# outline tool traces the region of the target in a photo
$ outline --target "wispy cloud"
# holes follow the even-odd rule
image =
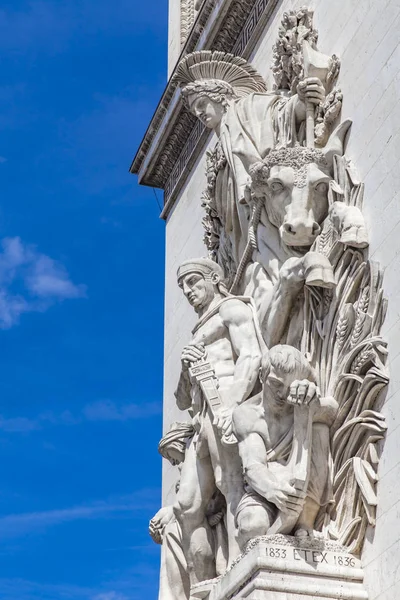
[[[0,430],[6,432],[21,433],[30,432],[36,430],[40,428],[40,423],[36,420],[23,417],[10,418],[8,419],[0,415]]]
[[[84,285],[75,285],[71,280],[64,266],[46,255],[39,252],[34,245],[24,243],[18,236],[11,238],[4,238],[1,243],[2,249],[0,253],[0,328],[7,329],[18,323],[21,315],[27,312],[43,312],[55,303],[67,299],[72,299],[85,297],[86,289]]]
[[[127,514],[131,514],[137,511],[142,511],[144,506],[156,509],[159,502],[159,489],[143,489],[131,495],[111,498],[104,500],[66,508],[25,513],[11,514],[0,517],[0,536],[1,540],[20,537],[33,532],[46,530],[51,527],[74,521],[85,520],[119,518]]]
[[[131,403],[119,406],[115,403],[109,400],[103,400],[89,404],[84,408],[83,413],[87,420],[92,421],[123,421],[148,418],[161,413],[161,404],[158,402],[151,402],[140,404]]]
[[[109,592],[108,592],[97,594],[93,596],[93,600],[129,600],[127,596],[123,594],[113,591]]]
[[[109,400],[101,400],[85,405],[81,411],[74,414],[70,410],[65,410],[58,413],[51,411],[43,412],[36,416],[31,418],[18,416],[14,417],[6,417],[0,414],[0,431],[11,433],[28,433],[39,430],[49,426],[67,426],[78,425],[87,422],[126,422],[132,420],[147,419],[160,414],[162,409],[161,403],[152,401],[143,404],[129,403],[119,403]]]

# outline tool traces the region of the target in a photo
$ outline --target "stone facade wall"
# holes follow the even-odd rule
[[[181,49],[181,0],[169,0],[168,33],[168,77],[170,76],[180,55]]]
[[[367,537],[363,558],[370,600],[397,600],[400,581],[400,311],[400,111],[400,6],[399,0],[343,0],[337,3],[330,0],[311,0],[307,3],[315,9],[314,23],[319,32],[319,49],[326,54],[338,53],[342,63],[339,85],[344,95],[342,119],[351,118],[353,122],[351,140],[346,154],[353,160],[365,185],[364,211],[369,229],[371,258],[379,262],[385,269],[384,287],[389,306],[383,334],[389,342],[390,385],[383,409],[389,429],[379,469],[377,529]],[[176,283],[175,273],[179,263],[187,258],[205,254],[201,221],[203,213],[200,203],[200,193],[205,185],[205,160],[203,155],[194,168],[167,223],[166,250],[166,289],[164,419],[165,430],[175,420],[186,420],[176,408],[173,393],[179,373],[181,348],[189,339],[195,316],[191,308],[184,300]],[[271,86],[269,75],[273,46],[283,12],[306,3],[284,0],[278,6],[250,60]],[[163,477],[164,503],[171,501],[177,473],[165,464]],[[170,0],[172,22],[170,26],[170,72],[177,55],[173,43],[177,23],[173,9],[178,0]]]

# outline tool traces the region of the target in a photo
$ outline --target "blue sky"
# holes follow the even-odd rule
[[[166,75],[167,2],[128,0],[2,0],[0,6],[1,79],[0,84],[0,429],[0,600],[139,600],[156,598],[159,552],[147,533],[148,520],[159,508],[161,459],[156,451],[161,427],[164,227],[152,189],[138,187],[136,180],[127,170],[164,87]]]

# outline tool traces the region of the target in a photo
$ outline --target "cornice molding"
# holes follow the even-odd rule
[[[169,80],[154,114],[129,170],[133,173],[138,174],[142,167],[144,161],[161,125],[166,126],[165,119],[166,114],[171,112],[171,107],[173,110],[173,99],[177,86],[172,80],[174,71]],[[202,6],[198,14],[190,34],[189,34],[178,61],[187,54],[197,49],[197,45],[201,35],[205,29],[210,16],[218,0],[206,0]],[[147,183],[140,181],[145,184]]]
[[[164,208],[160,217],[167,217],[198,156],[211,134],[183,105],[177,85],[173,80],[174,70],[129,171],[138,175],[141,184],[164,189]],[[279,0],[205,0],[182,51],[180,58],[195,50],[204,49],[221,50],[248,58],[269,18]]]

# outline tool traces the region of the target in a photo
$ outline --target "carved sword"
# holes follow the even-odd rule
[[[215,371],[210,362],[203,359],[200,359],[189,368],[189,374],[191,381],[199,385],[200,389],[201,389],[213,419],[214,419],[218,411],[223,405],[218,389],[219,385],[218,379],[215,374]],[[234,434],[233,433],[228,436],[224,435],[222,437],[222,442],[226,445],[232,445],[238,442]]]

